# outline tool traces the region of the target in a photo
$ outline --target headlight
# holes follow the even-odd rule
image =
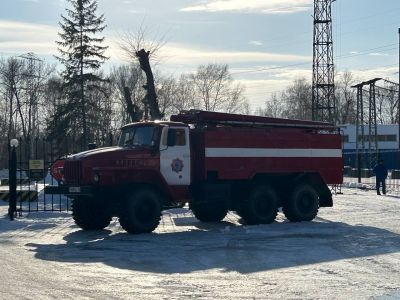
[[[100,177],[98,173],[95,173],[93,177],[94,181],[97,183],[100,181]]]

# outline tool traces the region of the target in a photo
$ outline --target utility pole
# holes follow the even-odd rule
[[[364,140],[365,142],[364,127],[364,122],[363,91],[363,87],[365,83],[361,83],[351,87],[353,88],[357,88],[357,104],[356,127],[356,166],[357,172],[358,182],[361,183],[361,171],[363,164],[363,160],[362,156],[365,155],[365,145]],[[360,142],[361,144],[361,151],[360,148]]]
[[[399,145],[398,154],[398,159],[399,165],[400,163],[400,28],[398,28],[399,40],[399,72],[398,77],[399,81],[398,94],[398,130],[398,147]],[[398,167],[398,169],[400,169],[400,165]]]
[[[16,148],[17,148],[19,143],[17,139],[12,139],[9,143],[9,198],[9,205],[8,214],[11,221],[13,221],[17,210],[16,205],[17,207],[17,177],[16,179],[17,169]]]
[[[377,118],[376,113],[376,82],[383,78],[375,78],[365,83],[369,85],[369,119],[368,123],[369,127],[368,140],[368,159],[369,165],[368,167],[372,169],[378,162],[379,157],[378,138]]]
[[[334,79],[333,35],[332,34],[332,3],[336,0],[314,0],[314,21],[313,44],[313,72],[312,95],[312,119],[316,121],[323,121],[335,123],[336,115],[335,90]]]

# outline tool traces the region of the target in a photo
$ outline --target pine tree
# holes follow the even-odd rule
[[[104,54],[108,47],[102,46],[105,37],[96,37],[96,34],[101,33],[106,27],[104,24],[105,20],[104,15],[96,16],[97,6],[97,0],[67,0],[72,5],[72,9],[66,8],[67,16],[61,16],[62,20],[59,24],[61,28],[59,35],[61,40],[56,42],[59,46],[58,50],[61,55],[56,57],[66,68],[63,72],[64,84],[64,88],[68,95],[67,103],[61,106],[54,116],[55,122],[50,123],[60,125],[54,129],[60,133],[68,131],[68,128],[60,128],[60,126],[69,126],[78,123],[78,128],[81,128],[83,149],[87,146],[89,137],[88,114],[90,107],[90,101],[86,94],[92,90],[96,89],[103,79],[95,73],[108,58]]]

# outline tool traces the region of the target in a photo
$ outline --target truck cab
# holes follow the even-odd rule
[[[125,126],[121,129],[121,135],[118,143],[118,147],[126,150],[137,149],[143,149],[149,151],[149,156],[159,160],[159,172],[169,186],[186,186],[190,185],[191,179],[190,140],[189,129],[187,125],[181,123],[163,122],[149,122],[145,123],[133,124]]]
[[[189,128],[185,124],[166,122],[144,122],[131,124],[122,127],[118,145],[114,147],[101,148],[78,153],[67,158],[64,164],[64,176],[63,181],[66,186],[72,187],[71,192],[79,190],[77,185],[92,185],[96,189],[115,187],[119,185],[138,183],[150,183],[162,179],[168,186],[188,186],[191,181],[190,141]]]

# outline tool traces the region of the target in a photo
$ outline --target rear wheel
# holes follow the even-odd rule
[[[277,196],[275,192],[271,187],[267,186],[260,185],[253,188],[248,198],[242,205],[240,209],[240,215],[244,220],[247,224],[251,225],[260,224],[267,224],[272,223],[275,219],[277,215],[278,211],[278,200]]]
[[[130,196],[126,200],[120,213],[119,222],[123,229],[132,234],[149,233],[153,231],[159,224],[161,216],[161,203],[159,195],[154,191],[150,189],[143,189],[135,192]]]
[[[104,202],[101,200],[96,201],[96,199],[92,197],[84,196],[80,196],[73,199],[72,204],[72,215],[75,222],[78,226],[84,230],[99,230],[103,229],[109,225],[111,221],[111,215],[106,206]]]
[[[316,216],[318,212],[319,206],[318,194],[312,186],[307,184],[299,184],[293,191],[290,197],[283,207],[283,211],[286,217],[292,222],[309,221],[313,220]]]
[[[228,210],[226,203],[223,201],[196,203],[195,199],[193,202],[190,202],[189,207],[192,211],[195,216],[199,221],[206,222],[218,222],[223,220],[227,214]]]

